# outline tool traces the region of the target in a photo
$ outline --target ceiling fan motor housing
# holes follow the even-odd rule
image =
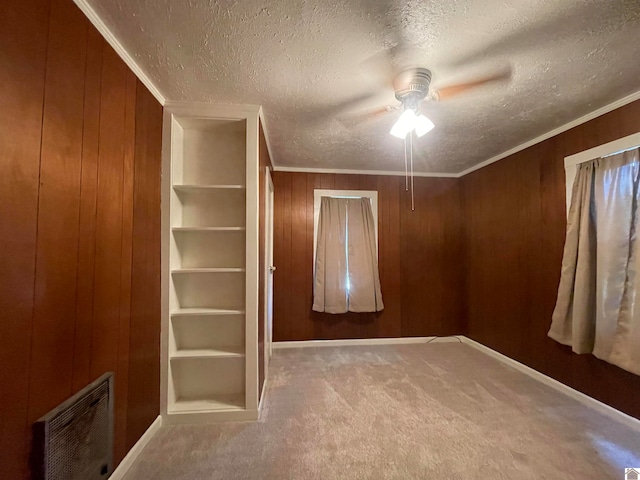
[[[413,108],[417,106],[421,100],[425,98],[428,93],[432,75],[428,69],[422,68],[413,68],[404,71],[399,74],[394,81],[395,93],[395,97],[405,105],[405,108]]]

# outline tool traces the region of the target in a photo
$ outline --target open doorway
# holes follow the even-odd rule
[[[265,300],[264,304],[265,308],[264,316],[265,326],[264,324],[265,338],[264,358],[265,378],[267,378],[269,361],[272,354],[273,322],[273,276],[276,268],[273,264],[273,237],[274,227],[273,223],[274,217],[274,187],[269,167],[267,167],[265,178],[265,245]]]

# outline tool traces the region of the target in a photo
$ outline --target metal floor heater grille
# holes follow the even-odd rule
[[[36,468],[36,477],[45,480],[99,480],[108,478],[112,471],[113,464],[112,455],[113,427],[113,373],[107,373],[34,423],[34,443],[37,453]]]

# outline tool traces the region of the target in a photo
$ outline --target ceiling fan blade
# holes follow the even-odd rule
[[[372,81],[373,84],[386,88],[392,85],[393,76],[395,71],[392,56],[389,50],[384,50],[360,62],[360,69],[365,77]]]
[[[358,125],[367,123],[383,117],[392,112],[399,110],[402,106],[385,106],[369,110],[343,115],[338,118],[340,122],[349,127],[353,127]]]
[[[491,83],[510,80],[512,75],[512,69],[509,67],[499,72],[470,81],[440,88],[433,91],[432,95],[437,101],[447,100],[474,89]]]
[[[422,63],[422,58],[424,58],[424,52],[417,46],[401,43],[395,46],[382,51],[360,62],[360,68],[364,75],[372,79],[375,84],[388,88],[394,88],[394,80],[398,72],[405,71]]]
[[[300,113],[299,120],[309,124],[318,124],[340,116],[371,103],[372,99],[376,98],[380,92],[368,92],[363,94],[357,95],[349,99],[340,102],[327,105],[321,105]]]

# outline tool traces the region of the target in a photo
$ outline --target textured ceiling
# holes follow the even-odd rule
[[[399,44],[405,47],[397,66],[423,66],[432,70],[434,87],[476,77],[510,63],[513,70],[512,81],[483,87],[449,101],[427,104],[425,113],[435,122],[437,128],[414,143],[416,172],[457,173],[640,89],[640,0],[445,0],[429,1],[321,0],[228,1],[200,0],[90,0],[91,6],[167,99],[262,105],[275,164],[279,166],[399,171],[404,169],[403,142],[387,133],[399,113],[356,125],[339,121],[334,107],[362,95],[380,91],[374,98],[353,105],[362,110],[380,105],[396,103],[391,88],[383,88],[377,66],[385,51]]]

